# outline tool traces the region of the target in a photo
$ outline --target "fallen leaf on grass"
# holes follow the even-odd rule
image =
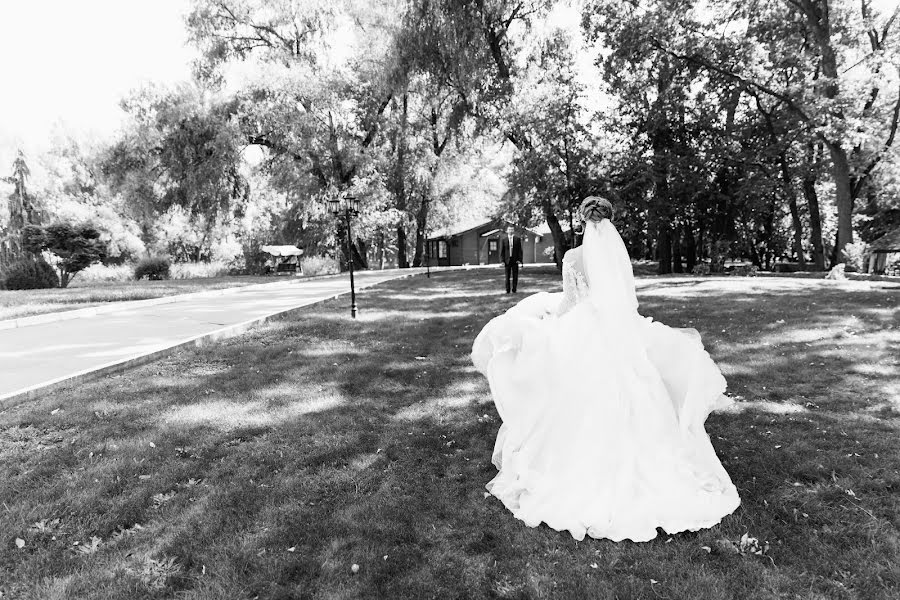
[[[153,503],[155,508],[159,508],[170,501],[175,497],[176,493],[174,490],[168,493],[161,493],[155,494],[152,498]]]
[[[43,519],[39,521],[32,524],[30,528],[31,529],[40,533],[45,533],[50,531],[54,528],[60,523],[60,519],[58,518],[49,521]]]
[[[102,539],[96,536],[92,536],[89,544],[83,545],[78,545],[76,550],[84,554],[93,554],[97,552],[100,546]]]
[[[165,588],[168,579],[178,573],[181,569],[174,556],[157,560],[148,558],[137,568],[130,566],[126,566],[125,570],[131,574],[137,577],[148,587],[153,590],[160,590]],[[205,564],[202,571],[205,575]]]

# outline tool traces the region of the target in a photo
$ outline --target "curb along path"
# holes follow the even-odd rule
[[[103,311],[85,309],[71,312],[79,315],[61,315],[63,319],[35,319],[31,322],[0,330],[0,411],[63,385],[94,378],[163,357],[184,346],[201,344],[238,335],[275,316],[349,293],[349,277],[344,275],[306,280],[231,288],[224,295],[221,290],[144,301],[124,302]],[[359,290],[388,281],[426,273],[424,268],[384,271],[364,271],[356,274],[356,286]],[[432,271],[446,271],[454,268],[439,268]]]

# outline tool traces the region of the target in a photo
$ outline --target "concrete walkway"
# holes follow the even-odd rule
[[[0,408],[6,408],[64,383],[90,378],[155,359],[187,344],[198,344],[239,334],[275,315],[345,294],[349,319],[349,277],[344,275],[310,280],[291,280],[247,288],[239,288],[228,294],[186,299],[180,302],[154,305],[126,302],[119,303],[121,310],[89,316],[0,330]],[[384,271],[366,271],[356,274],[356,291],[393,279],[424,273],[424,268]],[[365,311],[365,301],[362,293],[360,312]]]

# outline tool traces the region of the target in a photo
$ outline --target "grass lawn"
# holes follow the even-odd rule
[[[86,308],[112,302],[139,300],[196,292],[280,281],[285,278],[257,276],[229,276],[191,279],[173,279],[161,281],[95,282],[79,282],[77,278],[67,289],[18,290],[0,290],[0,321],[39,314]]]
[[[300,316],[272,322],[243,337],[180,353],[167,359],[0,412],[0,590],[3,598],[63,599],[516,598],[718,599],[723,598],[900,598],[900,307],[900,289],[883,284],[744,278],[639,280],[642,313],[672,325],[698,327],[740,401],[735,410],[710,416],[706,429],[741,494],[743,505],[716,528],[637,544],[590,540],[579,543],[544,526],[531,530],[512,517],[482,486],[495,474],[489,459],[499,424],[485,381],[472,368],[467,354],[478,329],[517,299],[501,293],[501,272],[473,270],[400,280],[364,291],[359,320],[350,321],[345,298],[314,306]],[[522,274],[522,291],[560,288],[554,271],[528,267]],[[738,551],[743,534],[757,538],[764,554]]]

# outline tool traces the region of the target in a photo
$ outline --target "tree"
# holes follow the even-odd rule
[[[208,260],[217,232],[231,224],[247,199],[248,189],[246,180],[240,170],[241,160],[240,132],[231,105],[197,87],[183,87],[172,91],[145,88],[125,100],[122,106],[132,118],[131,128],[107,152],[102,165],[102,171],[113,190],[127,198],[129,211],[140,224],[145,245],[149,248],[156,238],[159,219],[169,211],[176,210],[186,215],[192,241],[184,256],[192,260]]]
[[[742,15],[745,19],[742,44],[753,52],[742,53],[744,60],[734,62],[731,55],[717,55],[709,51],[711,44],[679,48],[672,47],[665,39],[650,35],[649,42],[675,59],[731,80],[745,90],[763,94],[785,107],[822,143],[830,158],[838,222],[833,256],[840,256],[841,249],[853,240],[852,216],[856,203],[872,181],[872,175],[894,145],[900,114],[900,93],[897,89],[898,37],[900,6],[889,14],[877,15],[870,0],[854,3],[844,0],[769,0],[754,4],[752,11],[744,4],[726,0],[713,6],[726,15]],[[790,61],[808,74],[799,86],[795,79],[770,80],[771,62],[782,63]],[[684,31],[696,31],[695,24],[687,19],[672,23]],[[720,22],[726,29],[732,18],[728,17]]]
[[[386,0],[375,5],[346,2],[307,2],[297,10],[287,5],[274,6],[261,0],[198,0],[187,20],[192,40],[204,53],[199,70],[208,80],[222,79],[225,66],[237,62],[255,65],[264,76],[241,86],[232,105],[246,143],[266,150],[266,168],[277,180],[302,184],[301,193],[294,193],[295,204],[288,213],[305,216],[317,211],[309,206],[350,191],[363,198],[369,190],[357,189],[359,181],[371,181],[371,153],[385,112],[394,94],[389,66],[393,58],[390,33],[396,25],[384,15],[396,10],[399,3]],[[358,243],[346,248],[343,224],[338,224],[334,231],[344,265],[350,257],[363,267],[366,253]],[[329,44],[329,39],[342,39],[340,48]]]
[[[75,275],[89,266],[103,259],[105,250],[104,245],[100,240],[100,232],[89,224],[74,225],[59,222],[43,227],[30,224],[23,229],[24,248],[36,255],[45,251],[51,254],[50,264],[58,271],[61,287],[65,288]]]
[[[417,22],[421,60],[417,66],[447,84],[455,93],[468,114],[474,119],[480,133],[491,132],[507,140],[523,155],[524,161],[540,159],[541,151],[532,148],[528,130],[529,118],[522,119],[523,113],[515,109],[517,95],[522,91],[530,67],[535,68],[542,59],[551,60],[554,50],[570,51],[552,29],[533,49],[534,32],[553,5],[549,0],[417,0],[412,2],[409,13]],[[526,183],[521,179],[516,183],[524,193],[508,196],[507,200],[518,199],[534,200],[535,193],[553,237],[559,261],[568,244],[559,221],[561,208],[550,191],[551,186],[534,181]],[[518,212],[524,215],[530,211],[523,206]],[[562,211],[569,203],[563,202]]]
[[[5,224],[0,230],[0,266],[7,265],[20,258],[24,249],[22,241],[22,233],[25,226],[38,220],[40,212],[36,209],[34,199],[28,190],[28,180],[31,174],[24,152],[19,148],[12,167],[12,175],[1,179],[5,182],[12,184],[14,189],[7,199],[7,208],[8,216]]]

